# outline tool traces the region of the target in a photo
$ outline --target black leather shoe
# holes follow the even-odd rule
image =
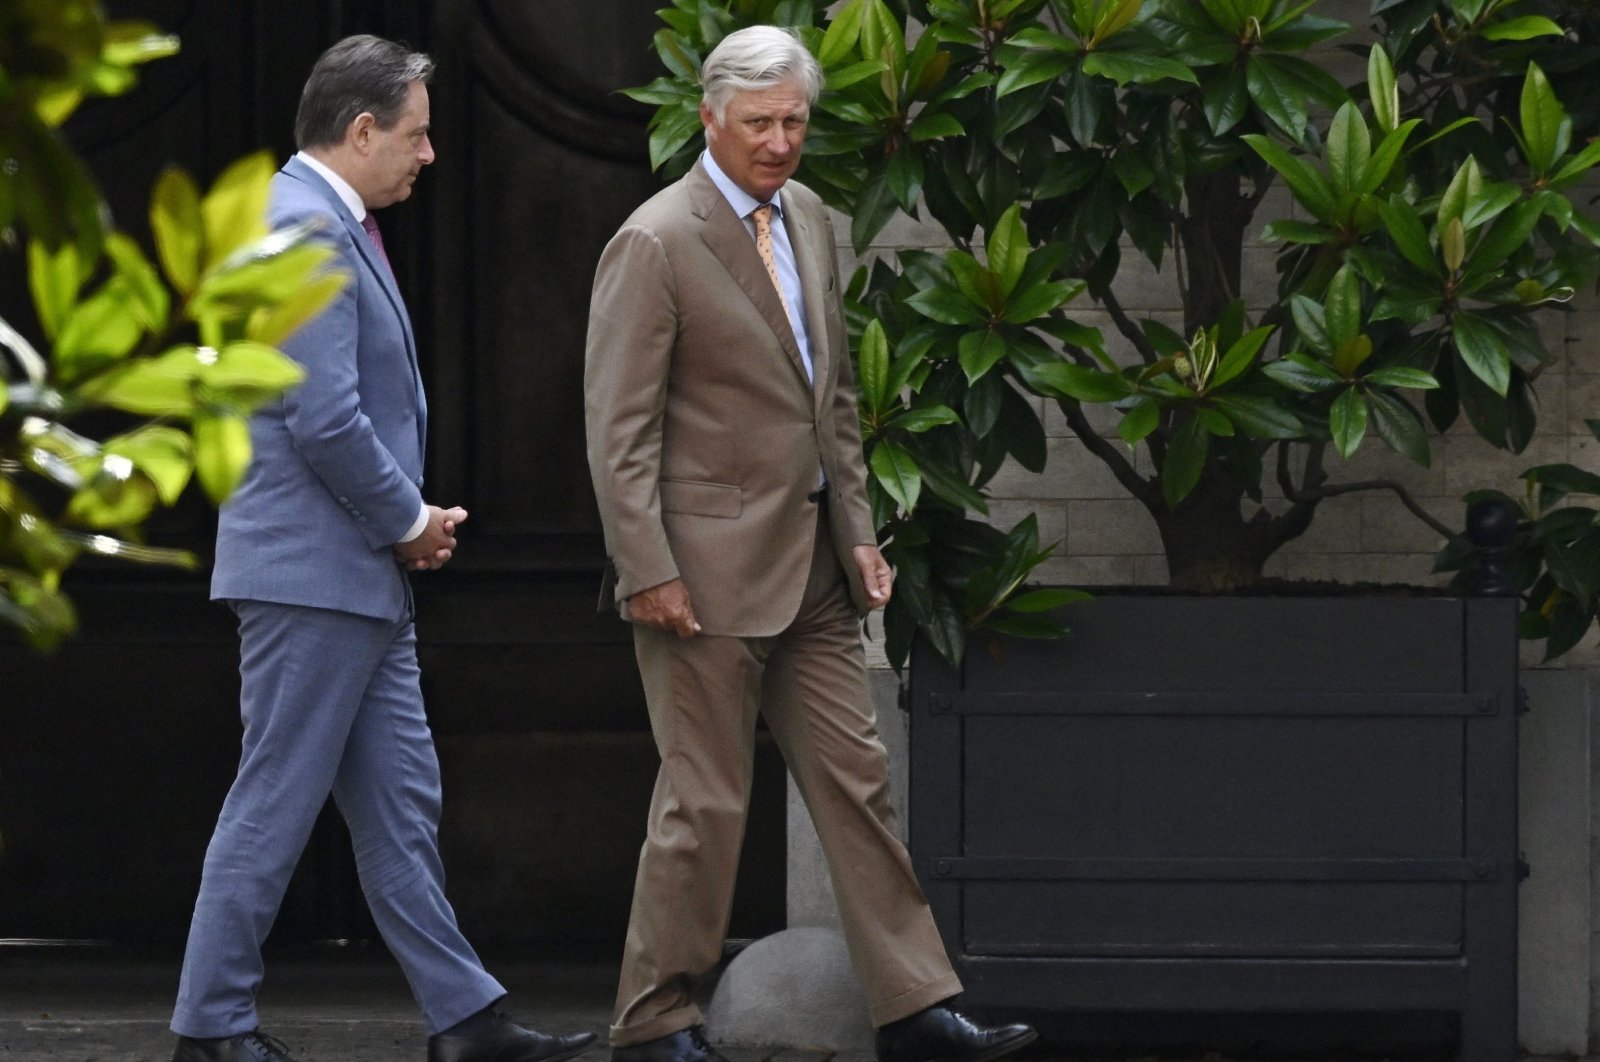
[[[566,1036],[549,1035],[517,1025],[497,1011],[488,1010],[449,1030],[428,1038],[428,1062],[560,1062],[582,1053],[597,1039],[595,1033],[583,1033]]]
[[[713,1049],[706,1039],[703,1026],[697,1025],[662,1037],[637,1044],[612,1048],[611,1062],[728,1062]]]
[[[945,1004],[936,1004],[903,1019],[884,1025],[877,1030],[875,1041],[878,1062],[984,1062],[1001,1057],[1030,1043],[1037,1038],[1036,1029],[1024,1024],[989,1027],[979,1025]]]
[[[210,1039],[179,1037],[171,1062],[293,1062],[285,1044],[256,1030],[251,1032],[231,1037]]]

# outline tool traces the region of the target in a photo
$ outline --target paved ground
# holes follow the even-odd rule
[[[174,1040],[167,1027],[178,975],[178,960],[0,949],[0,1062],[167,1062]],[[403,1062],[425,1058],[425,1035],[405,982],[391,960],[381,953],[278,957],[270,961],[260,1000],[263,1029],[287,1043],[297,1062]],[[615,963],[583,960],[553,964],[489,963],[510,992],[504,1009],[515,1018],[552,1032],[594,1031],[603,1035],[615,985]],[[830,1062],[827,1054],[734,1049],[727,1052],[731,1062]],[[607,1062],[604,1046],[585,1054],[580,1062]],[[869,1062],[841,1057],[837,1062]]]
[[[177,959],[0,949],[0,1062],[168,1062],[173,1040],[166,1027],[178,975]],[[425,1058],[425,1036],[402,976],[384,953],[331,953],[272,958],[260,1000],[263,1028],[287,1043],[297,1062],[418,1062]],[[504,1008],[514,1017],[552,1032],[604,1031],[614,987],[615,963],[589,959],[546,963],[488,963],[511,992]],[[866,1058],[810,1052],[729,1048],[724,1052],[731,1062],[872,1062]],[[1066,1057],[1047,1049],[1030,1051],[1020,1062],[1055,1062]],[[1231,1062],[1220,1054],[1175,1056],[1167,1062]],[[603,1045],[585,1054],[579,1062],[607,1062]],[[1073,1058],[1073,1062],[1114,1062],[1108,1058]],[[1341,1059],[1301,1059],[1295,1062],[1345,1062]]]

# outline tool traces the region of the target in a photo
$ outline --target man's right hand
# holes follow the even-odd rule
[[[457,545],[455,535],[456,527],[467,519],[467,511],[461,507],[442,508],[431,504],[426,506],[428,519],[421,534],[417,538],[393,546],[395,557],[408,571],[437,570],[450,560]]]
[[[695,619],[687,588],[680,578],[635,593],[627,599],[629,620],[675,633],[684,638],[692,637],[702,629]]]

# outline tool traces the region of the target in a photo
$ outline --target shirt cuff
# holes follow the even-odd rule
[[[399,543],[407,543],[419,538],[428,523],[428,506],[423,503],[416,519],[406,534],[399,539]]]

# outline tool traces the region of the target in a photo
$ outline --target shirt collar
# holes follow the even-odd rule
[[[701,157],[702,163],[708,175],[740,219],[746,218],[754,209],[764,204],[737,186],[720,168],[709,151],[704,150]],[[780,188],[769,200],[779,217],[783,216]]]
[[[358,222],[363,222],[368,212],[360,197],[347,181],[324,163],[301,150],[294,156],[327,181]]]

